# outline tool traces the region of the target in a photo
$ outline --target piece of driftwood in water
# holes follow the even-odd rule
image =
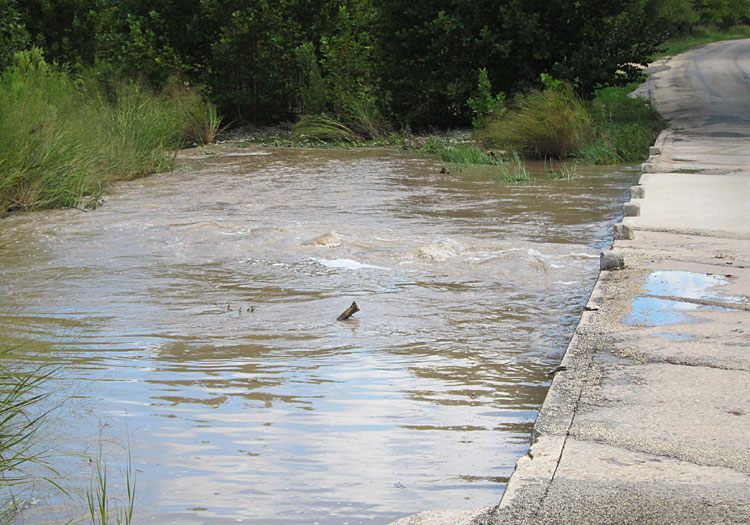
[[[360,310],[360,309],[356,302],[353,302],[348,308],[337,317],[338,322],[347,319]]]

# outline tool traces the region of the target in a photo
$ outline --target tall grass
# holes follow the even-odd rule
[[[134,83],[122,83],[110,90],[98,83],[91,74],[75,78],[68,72],[46,63],[39,49],[17,53],[12,64],[0,77],[0,216],[11,211],[30,211],[49,207],[80,206],[85,196],[99,191],[102,185],[114,180],[133,178],[172,168],[174,156],[171,152],[190,141],[207,142],[213,139],[220,123],[214,109],[204,104],[197,94],[188,90],[170,90],[157,94]]]
[[[506,148],[524,155],[540,158],[558,158],[570,156],[578,151],[582,145],[588,141],[593,133],[593,123],[583,101],[568,87],[560,89],[547,89],[543,91],[533,91],[519,99],[515,107],[499,117],[491,120],[487,127],[479,133],[479,137],[488,145]]]

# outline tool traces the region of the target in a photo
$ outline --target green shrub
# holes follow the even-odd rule
[[[299,108],[303,114],[320,114],[324,112],[326,108],[327,96],[327,90],[325,82],[322,76],[314,46],[311,42],[306,42],[295,49],[295,57],[297,61],[300,76],[299,83]]]
[[[567,157],[577,153],[581,146],[589,140],[593,132],[592,121],[583,102],[568,86],[563,89],[548,89],[544,91],[533,91],[520,99],[516,108],[509,111],[499,118],[492,119],[486,130],[478,135],[487,145],[502,147],[527,155],[539,158],[556,158]]]
[[[644,160],[648,155],[649,148],[664,125],[662,120],[656,111],[652,109],[646,100],[640,97],[632,98],[629,93],[636,87],[635,83],[622,87],[609,87],[598,90],[595,94],[595,98],[588,104],[595,124],[596,132],[590,141],[581,147],[580,155],[584,160],[598,164],[609,164]]]
[[[484,127],[492,116],[501,116],[505,111],[505,96],[502,91],[493,96],[490,82],[486,68],[480,68],[478,73],[477,96],[468,99],[467,103],[471,108],[474,115],[472,122],[474,129],[479,129]]]

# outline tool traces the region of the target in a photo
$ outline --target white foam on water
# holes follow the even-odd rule
[[[390,270],[389,268],[373,265],[363,263],[350,259],[331,259],[312,258],[310,259],[326,267],[331,268],[354,270],[365,269],[370,268],[368,269]]]
[[[457,255],[456,251],[452,247],[441,244],[436,243],[432,244],[428,244],[424,245],[417,250],[417,253],[420,257],[437,262],[443,262]]]

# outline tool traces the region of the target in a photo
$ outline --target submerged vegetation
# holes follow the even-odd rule
[[[52,401],[50,382],[58,372],[57,367],[41,366],[25,369],[11,363],[12,354],[19,347],[11,347],[0,351],[0,523],[14,522],[33,498],[35,490],[40,482],[46,483],[67,498],[72,498],[70,493],[62,486],[63,476],[54,466],[60,457],[59,452],[55,452],[44,436],[45,425],[49,426],[49,419],[60,406]],[[102,452],[100,435],[100,445],[97,457],[90,459],[93,469],[90,485],[86,491],[86,506],[91,523],[103,525],[109,523],[128,524],[132,522],[135,508],[136,481],[131,458],[128,451],[124,483],[125,494],[113,494],[111,484],[107,477],[107,464]],[[70,510],[75,512],[78,506],[74,504]]]
[[[36,447],[39,430],[46,413],[43,405],[49,395],[40,388],[55,370],[40,368],[29,371],[19,371],[5,363],[12,348],[0,351],[0,522],[5,522],[16,515],[25,502],[18,494],[38,479],[29,475],[29,469],[44,471],[43,478],[54,484],[57,474],[44,452]]]
[[[86,497],[89,517],[93,525],[106,525],[111,522],[120,525],[131,525],[135,510],[136,480],[132,467],[132,459],[128,453],[127,469],[125,473],[125,488],[126,492],[124,501],[115,500],[110,492],[106,461],[102,456],[101,444],[94,464],[95,471],[89,488],[86,492]]]
[[[472,164],[497,164],[498,160],[492,152],[488,152],[480,148],[477,144],[471,143],[453,143],[436,138],[429,138],[421,149],[422,153],[438,155],[443,162],[461,165]]]

